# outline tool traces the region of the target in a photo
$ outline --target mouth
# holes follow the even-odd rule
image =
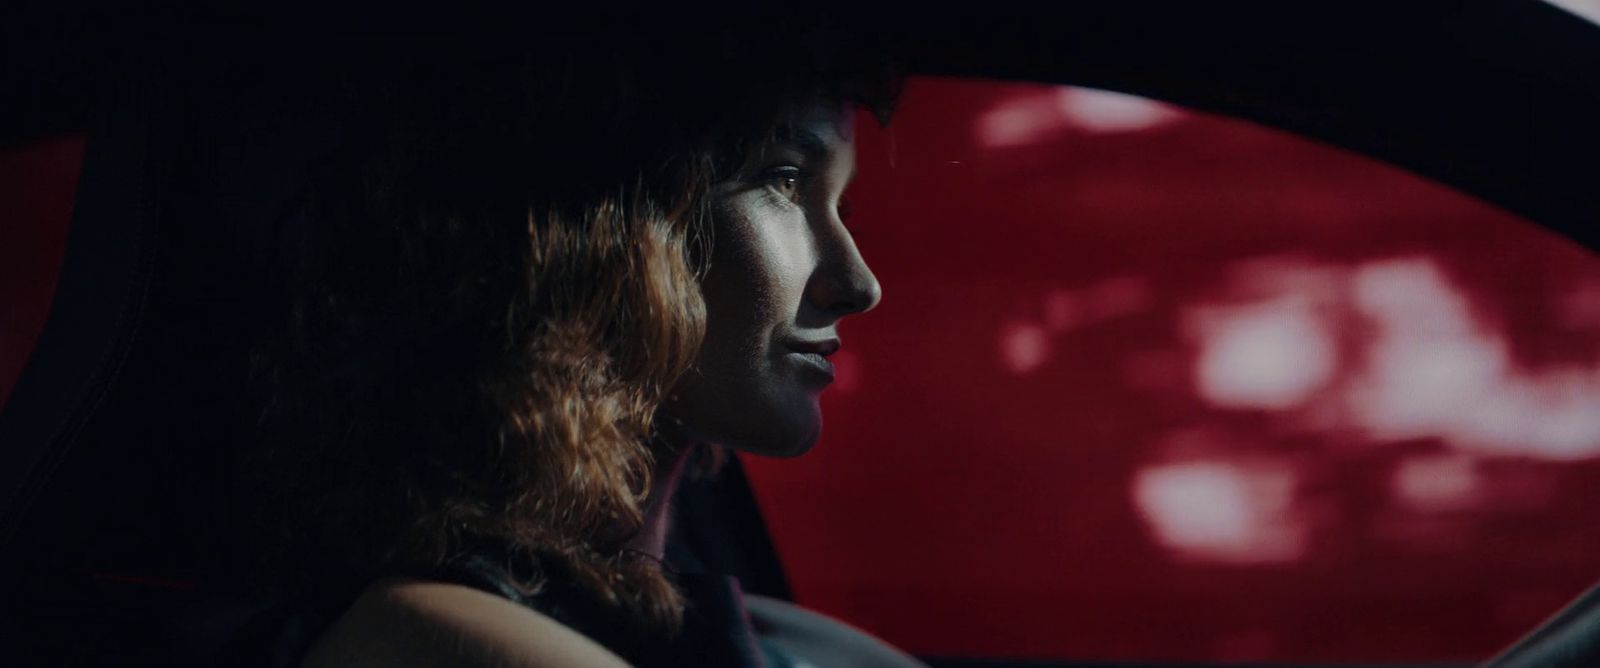
[[[789,341],[787,347],[794,352],[804,354],[813,354],[825,358],[832,355],[842,346],[839,338],[810,341]]]
[[[834,364],[827,359],[841,347],[839,339],[827,339],[815,341],[792,341],[787,344],[789,352],[786,357],[794,360],[803,370],[816,376],[826,384],[833,381],[835,374]]]

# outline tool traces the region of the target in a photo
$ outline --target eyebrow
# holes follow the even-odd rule
[[[775,137],[776,142],[790,145],[800,151],[808,161],[821,161],[829,157],[832,153],[831,144],[810,128],[792,125],[783,125],[776,130]],[[854,180],[859,172],[859,164],[853,164],[846,180],[847,183]]]
[[[788,144],[800,150],[807,159],[816,160],[827,157],[830,152],[829,143],[811,129],[789,125],[785,125],[777,129],[775,136],[776,142]]]

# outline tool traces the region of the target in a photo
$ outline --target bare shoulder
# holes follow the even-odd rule
[[[314,645],[302,663],[303,668],[384,666],[389,667],[450,665],[489,668],[559,668],[571,666],[627,666],[625,661],[583,635],[538,612],[495,595],[461,585],[397,578],[381,580],[372,584]]]
[[[927,668],[926,664],[892,646],[886,642],[844,622],[782,600],[746,594],[745,603],[757,632],[764,640],[805,663],[821,666],[844,665],[877,668]]]

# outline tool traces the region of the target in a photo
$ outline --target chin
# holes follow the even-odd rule
[[[765,443],[751,447],[743,447],[737,443],[731,446],[735,450],[758,456],[782,459],[799,457],[810,451],[817,441],[814,437],[805,440],[786,443]]]
[[[735,438],[725,439],[723,444],[732,449],[754,455],[775,458],[791,458],[800,456],[811,450],[819,440],[821,429],[820,415],[813,412],[804,419],[784,419],[775,417],[758,421],[760,427]]]
[[[729,449],[757,456],[777,458],[792,458],[805,454],[818,442],[822,427],[821,405],[817,393],[800,391],[792,392],[774,391],[774,384],[757,383],[743,386],[742,392],[726,389],[733,385],[712,386],[717,392],[705,392],[707,386],[691,386],[678,392],[673,403],[663,407],[664,422],[673,425],[669,438],[720,445]]]

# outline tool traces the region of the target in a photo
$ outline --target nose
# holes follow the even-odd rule
[[[815,306],[836,318],[868,311],[876,307],[882,298],[882,289],[876,277],[867,265],[849,233],[839,225],[831,243],[826,244],[816,271],[808,288],[808,297]]]

